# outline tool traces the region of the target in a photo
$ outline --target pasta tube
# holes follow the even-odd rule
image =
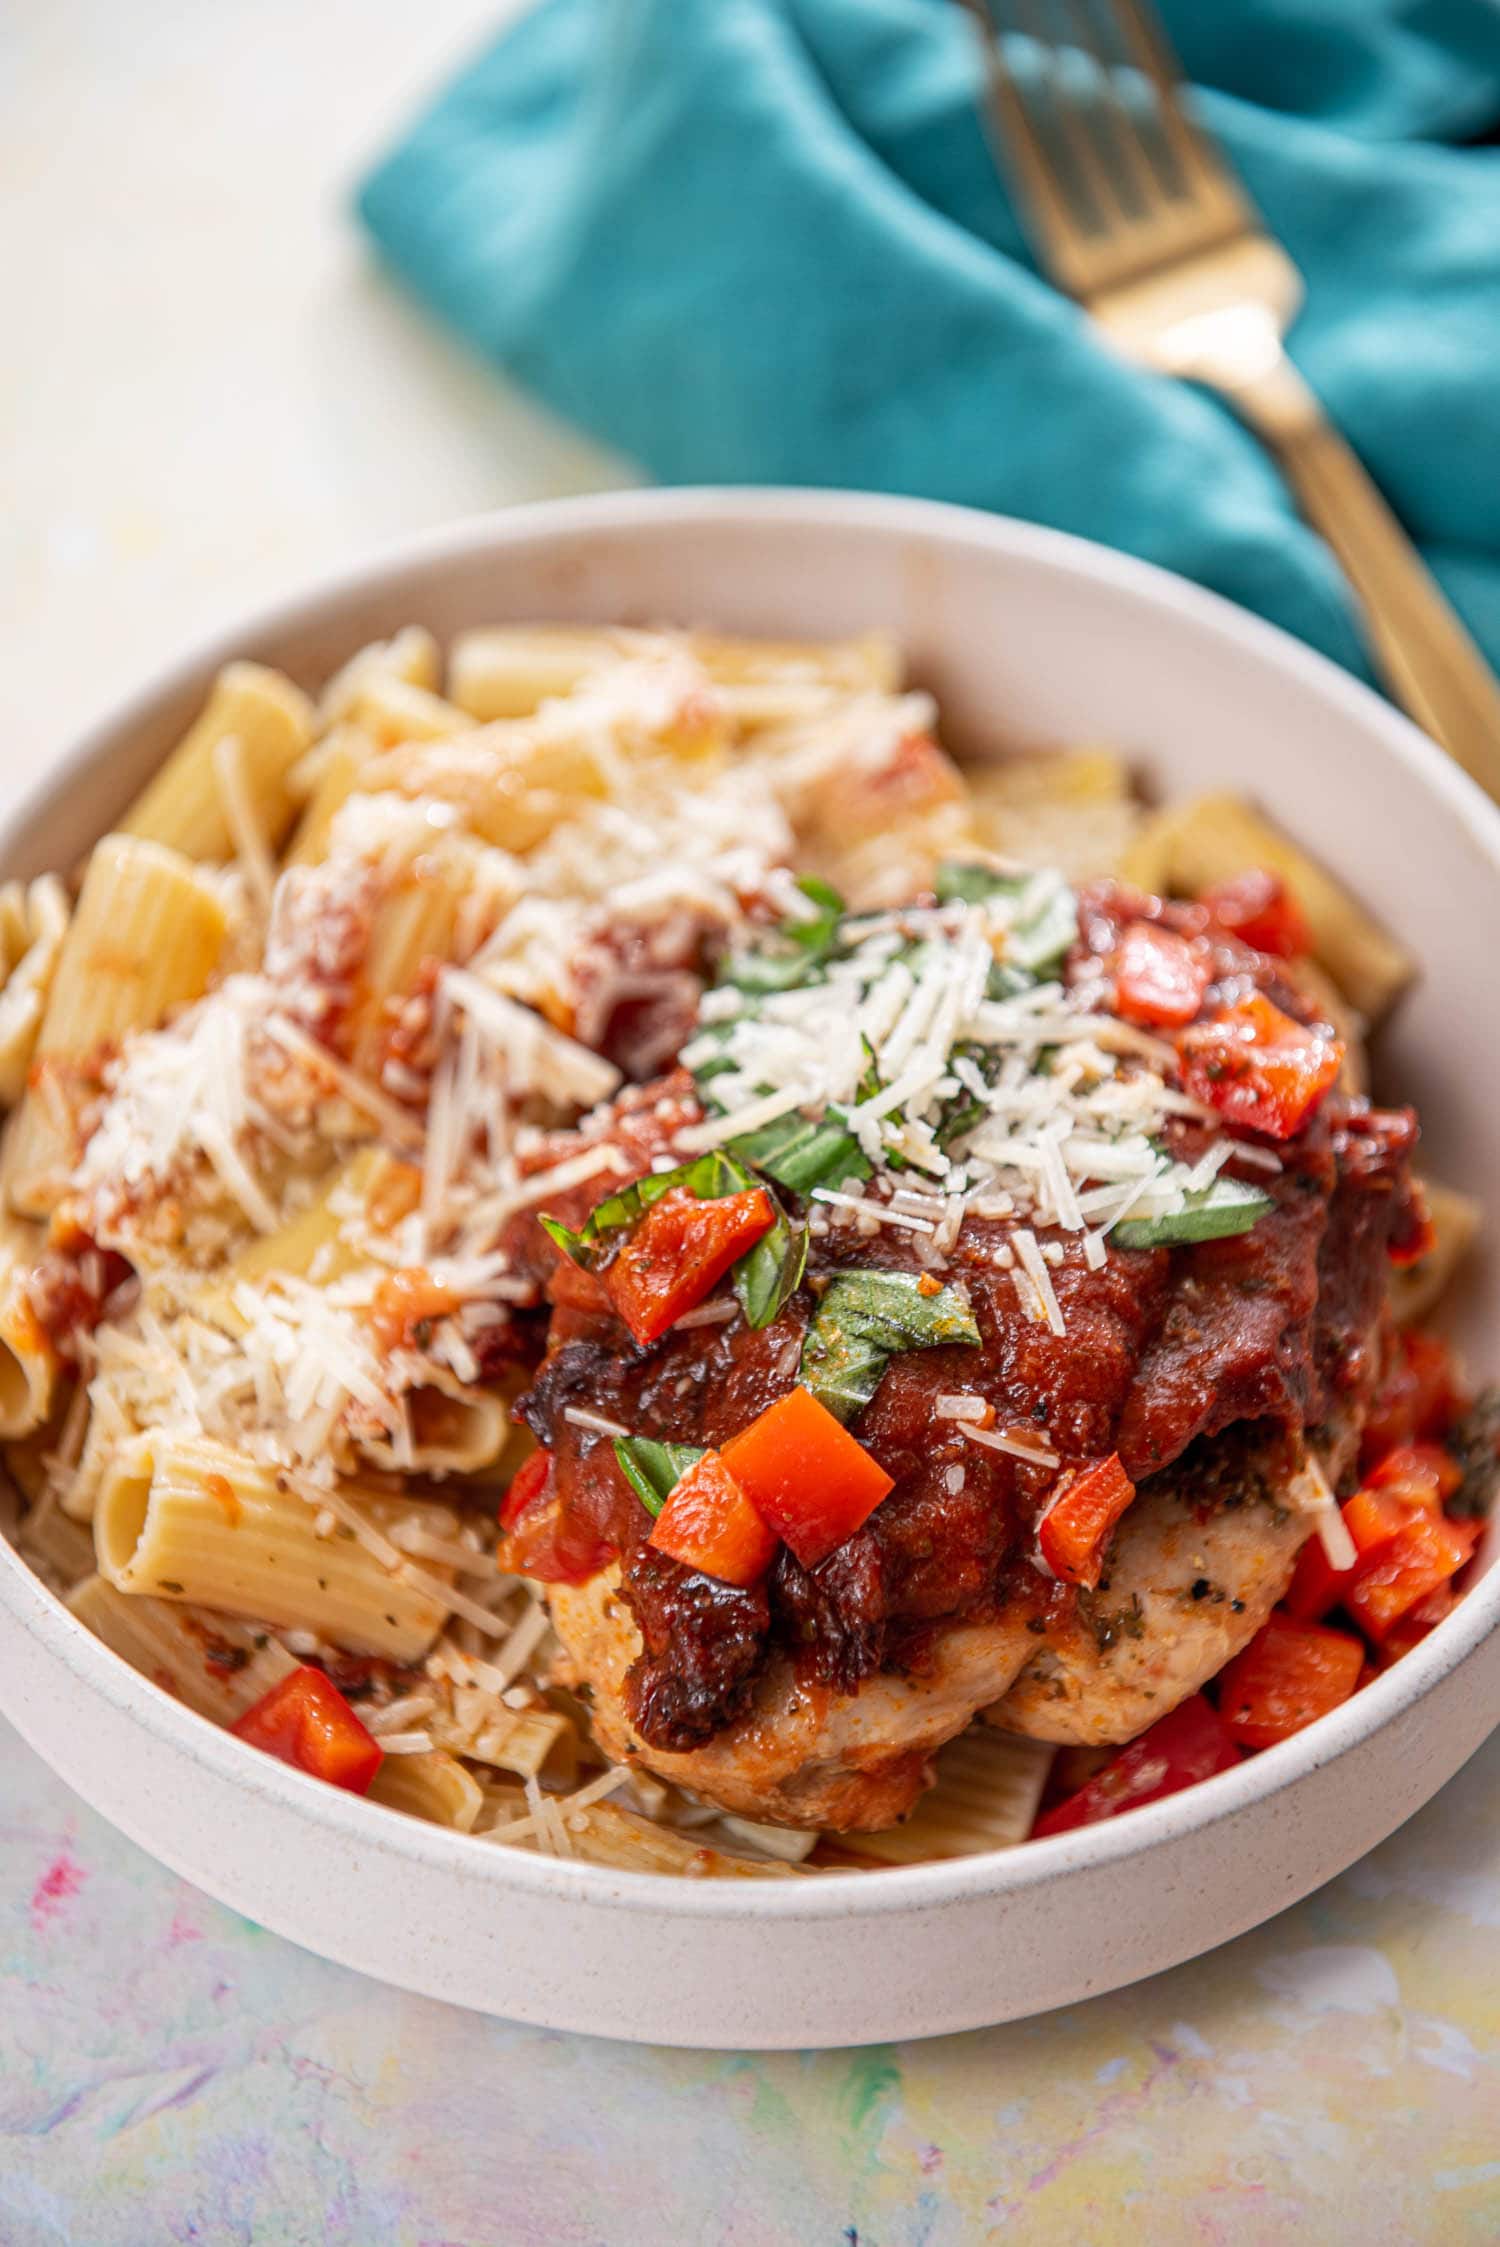
[[[454,740],[416,745],[377,759],[362,775],[361,786],[373,792],[387,790],[412,798],[432,799],[452,806],[470,833],[487,843],[518,855],[532,849],[563,821],[610,794],[610,771],[595,745],[583,739],[551,738],[524,724],[485,727]]]
[[[650,636],[597,628],[521,624],[473,630],[457,636],[450,650],[449,692],[454,703],[481,720],[525,717],[545,702],[569,695],[593,673],[641,648],[679,645],[697,659],[714,682],[726,690],[733,714],[743,728],[779,722],[804,712],[808,689],[895,691],[901,680],[901,660],[894,641],[879,632],[846,642],[810,643],[761,642],[714,635]]]
[[[375,742],[359,727],[347,724],[338,726],[312,754],[317,768],[286,854],[287,865],[313,864],[327,855],[330,832],[337,813],[361,784],[364,771],[379,753]]]
[[[389,749],[405,743],[438,740],[473,729],[469,715],[429,690],[388,673],[373,675],[354,699],[349,713],[351,720],[381,746]]]
[[[87,1528],[64,1512],[44,1478],[42,1462],[56,1437],[50,1432],[5,1448],[5,1466],[14,1481],[27,1493],[30,1503],[16,1534],[17,1549],[53,1583],[67,1589],[93,1571],[94,1562],[93,1540]]]
[[[337,726],[347,720],[361,696],[375,683],[391,679],[435,693],[441,685],[441,656],[435,637],[422,626],[407,626],[385,641],[377,641],[362,648],[330,679],[319,700],[318,717],[322,727]]]
[[[386,1528],[421,1516],[435,1535],[453,1536],[457,1522],[449,1509],[350,1490],[370,1541],[354,1533],[318,1535],[318,1507],[297,1495],[275,1472],[207,1439],[147,1435],[124,1447],[106,1474],[95,1505],[94,1522],[99,1571],[121,1592],[158,1595],[317,1634],[350,1649],[409,1662],[423,1654],[436,1637],[448,1611],[421,1579],[449,1584],[452,1570],[436,1564],[386,1566]]]
[[[951,1742],[937,1756],[937,1781],[903,1824],[881,1832],[840,1834],[836,1843],[840,1851],[889,1865],[958,1857],[1014,1845],[1029,1838],[1054,1752],[1048,1744],[1011,1735],[979,1722]]]
[[[29,1090],[14,1117],[1,1166],[10,1207],[26,1215],[44,1215],[52,1206],[77,1155],[74,1105],[80,1089],[88,1089],[102,1055],[130,1032],[157,1026],[170,1009],[201,996],[219,959],[227,925],[223,903],[187,859],[156,842],[119,833],[105,838],[95,847],[61,950],[31,1064]]]
[[[1392,1270],[1390,1281],[1391,1306],[1398,1323],[1411,1326],[1429,1316],[1445,1294],[1480,1230],[1483,1214],[1480,1204],[1470,1197],[1429,1180],[1422,1182],[1433,1230],[1433,1243],[1427,1254],[1409,1268]]]
[[[424,1753],[386,1756],[367,1791],[367,1798],[421,1819],[466,1833],[471,1832],[486,1804],[482,1786],[454,1756],[439,1749]]]
[[[359,1003],[351,1009],[346,1031],[355,1068],[378,1082],[392,1025],[391,1004],[412,992],[425,962],[447,962],[454,955],[457,930],[473,889],[473,867],[463,852],[448,850],[400,882],[375,910],[359,983]]]
[[[556,1711],[539,1709],[508,1710],[498,1696],[478,1686],[454,1686],[444,1703],[423,1721],[423,1728],[437,1745],[464,1757],[527,1777],[537,1777],[546,1769],[553,1777],[570,1777],[576,1766],[576,1733],[570,1720]]]
[[[241,1334],[246,1323],[229,1300],[235,1285],[242,1280],[257,1282],[278,1275],[307,1279],[324,1286],[365,1266],[369,1260],[344,1235],[341,1211],[362,1207],[373,1221],[381,1196],[406,1168],[377,1147],[366,1146],[338,1168],[312,1203],[270,1234],[254,1237],[235,1252],[224,1284],[205,1305],[214,1320]]]
[[[0,1438],[18,1439],[42,1427],[50,1415],[61,1365],[51,1341],[37,1319],[28,1284],[42,1248],[41,1230],[8,1217],[0,1217]]]
[[[253,663],[234,662],[219,673],[202,714],[125,815],[120,831],[169,846],[190,858],[218,863],[235,855],[232,823],[225,804],[216,753],[221,742],[237,741],[245,794],[267,848],[278,848],[295,814],[295,797],[288,777],[313,738],[313,709],[308,697],[281,673]]]
[[[556,1836],[560,1827],[566,1852],[586,1861],[624,1870],[710,1878],[799,1878],[795,1868],[785,1862],[757,1861],[706,1845],[697,1833],[676,1831],[603,1799],[588,1801],[591,1782],[577,1791],[583,1802],[567,1795],[541,1796],[541,1812],[522,1789],[490,1786],[484,1790],[490,1822],[482,1829],[483,1837],[559,1854]]]
[[[0,892],[0,922],[3,926],[5,977],[0,996],[0,1105],[13,1109],[23,1096],[44,1013],[69,922],[70,912],[66,890],[56,875],[46,875],[28,885],[9,883]]]
[[[1113,871],[1129,848],[1141,818],[1125,761],[1111,750],[1093,748],[1011,756],[962,765],[973,814],[975,841],[1027,865],[1056,866],[1073,879]]]
[[[439,1475],[475,1473],[492,1464],[504,1448],[510,1433],[510,1418],[502,1401],[489,1391],[465,1387],[433,1365],[425,1382],[405,1392],[410,1442],[399,1451],[386,1435],[354,1435],[362,1456],[371,1464],[387,1470]]]
[[[292,1655],[267,1633],[230,1618],[159,1598],[122,1593],[96,1572],[83,1579],[66,1602],[74,1616],[124,1660],[197,1713],[220,1725],[230,1726],[298,1665]]]

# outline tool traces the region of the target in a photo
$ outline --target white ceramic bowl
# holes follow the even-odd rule
[[[1500,1567],[1491,1570],[1429,1640],[1328,1719],[1229,1773],[1118,1821],[987,1858],[793,1883],[692,1884],[530,1857],[404,1819],[290,1771],[201,1721],[128,1668],[73,1620],[0,1541],[0,1706],[69,1783],[135,1840],[212,1894],[313,1950],[412,1989],[532,2022],[642,2040],[723,2047],[799,2048],[951,2031],[1055,2007],[1175,1964],[1256,1924],[1350,1864],[1422,1805],[1476,1748],[1500,1713]],[[702,622],[753,633],[841,634],[879,623],[899,634],[959,743],[1100,740],[1125,745],[1164,794],[1226,786],[1255,794],[1389,919],[1425,964],[1424,979],[1382,1041],[1384,1076],[1422,1104],[1435,1171],[1500,1205],[1500,1043],[1489,1032],[1486,982],[1500,921],[1500,814],[1398,715],[1318,657],[1213,597],[1112,552],[1009,522],[923,503],[848,496],[690,492],[629,495],[530,508],[438,533],[245,624],[172,670],[78,748],[0,845],[4,875],[71,863],[122,807],[185,723],[226,655],[258,655],[313,684],[361,643],[418,619],[440,633],[500,618]],[[1483,1258],[1457,1314],[1472,1365],[1500,1372],[1500,1258]]]

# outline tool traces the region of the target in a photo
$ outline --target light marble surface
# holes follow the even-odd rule
[[[677,2240],[754,2247],[960,2247],[977,2240],[1259,2247],[1295,2232],[1372,2247],[1493,2240],[1500,2231],[1500,1739],[1399,1836],[1317,1897],[1198,1964],[1052,2019],[931,2044],[775,2059],[640,2052],[496,2024],[386,1991],[281,1943],[176,1881],[96,1819],[0,1724],[0,2247],[157,2247],[158,2242],[359,2247],[658,2247]],[[624,475],[432,335],[369,269],[342,212],[348,180],[404,107],[503,13],[505,0],[211,0],[19,0],[0,15],[0,263],[13,322],[0,361],[0,802],[34,781],[82,724],[184,641],[372,544],[457,514]]]

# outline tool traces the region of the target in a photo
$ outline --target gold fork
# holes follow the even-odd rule
[[[1058,283],[1083,303],[1120,352],[1162,373],[1196,380],[1218,391],[1277,458],[1307,519],[1329,543],[1360,600],[1377,665],[1406,709],[1488,793],[1500,800],[1500,686],[1375,486],[1283,348],[1282,339],[1303,298],[1302,276],[1182,105],[1178,64],[1141,0],[960,0],[980,28],[986,67],[987,111],[998,161],[1013,187],[1036,253]],[[1018,72],[1019,35],[1026,41],[1031,70]]]

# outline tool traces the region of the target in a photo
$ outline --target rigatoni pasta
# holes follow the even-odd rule
[[[308,697],[282,674],[260,665],[238,661],[225,667],[216,680],[205,710],[120,822],[121,832],[161,844],[190,858],[218,864],[235,855],[232,815],[226,806],[221,749],[226,742],[236,744],[252,815],[269,849],[279,848],[296,809],[290,776],[313,738],[314,713]]]
[[[164,1690],[217,1725],[231,1725],[296,1667],[295,1658],[270,1634],[221,1611],[197,1608],[145,1595],[123,1593],[99,1573],[85,1576],[70,1593],[66,1604],[77,1619],[109,1647]]]
[[[155,841],[123,833],[106,837],[95,848],[56,962],[29,1072],[27,1095],[8,1126],[0,1171],[10,1208],[35,1217],[51,1210],[76,1155],[80,1107],[96,1086],[101,1063],[122,1038],[160,1023],[169,1010],[201,995],[220,959],[227,927],[227,912],[219,895],[185,856]]]
[[[143,1435],[123,1448],[103,1482],[93,1513],[99,1571],[117,1591],[181,1600],[243,1618],[263,1618],[280,1629],[305,1631],[356,1651],[409,1661],[427,1652],[443,1626],[448,1569],[428,1562],[420,1571],[394,1552],[390,1566],[379,1557],[379,1544],[398,1523],[418,1516],[440,1534],[457,1528],[450,1510],[360,1490],[342,1494],[367,1536],[350,1527],[348,1514],[320,1526],[318,1511],[279,1474],[211,1442]]]

